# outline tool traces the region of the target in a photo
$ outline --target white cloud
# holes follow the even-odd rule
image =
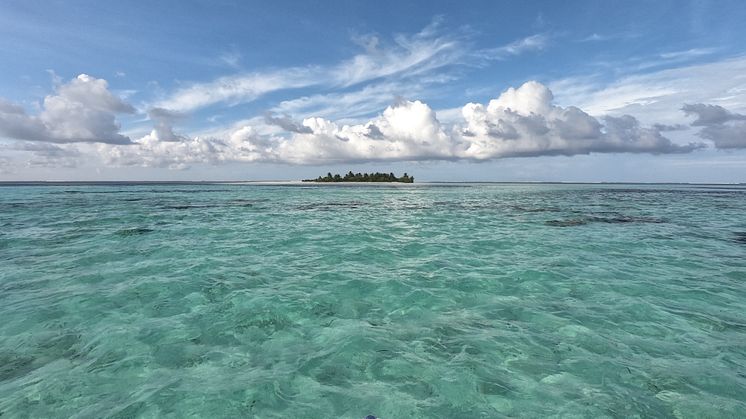
[[[117,114],[135,113],[134,108],[110,92],[106,81],[82,74],[65,84],[58,84],[55,94],[44,97],[42,109],[38,116],[29,115],[21,106],[0,99],[0,137],[23,140],[61,143],[76,142],[100,142],[118,144],[129,144],[131,139],[119,133],[120,126],[116,119]]]
[[[717,51],[713,48],[693,48],[686,50],[678,51],[674,51],[660,54],[660,57],[664,59],[672,59],[677,60],[694,58],[702,56],[709,55]]]
[[[454,159],[453,143],[450,137],[445,133],[431,108],[420,101],[402,101],[389,107],[378,117],[364,124],[338,126],[336,123],[320,118],[306,118],[302,124],[312,129],[312,133],[295,135],[284,141],[278,149],[280,159],[286,161],[299,164],[314,163],[326,163],[344,161]]]
[[[182,141],[188,138],[177,134],[176,134],[173,129],[174,122],[183,119],[187,116],[182,113],[176,112],[161,108],[153,108],[148,111],[148,118],[154,122],[154,127],[149,136],[150,137],[157,141]]]
[[[746,115],[743,115],[731,112],[721,106],[698,103],[699,104],[685,104],[682,109],[686,115],[696,115],[697,119],[690,124],[694,126],[705,126],[720,125],[732,121],[746,120]]]
[[[437,37],[431,27],[425,30],[413,36],[398,35],[394,39],[396,44],[391,47],[383,48],[376,43],[368,46],[367,51],[339,64],[331,69],[331,83],[344,87],[389,76],[404,74],[411,76],[422,74],[434,69],[455,63],[463,53],[458,47],[458,42],[447,37]]]
[[[207,83],[196,83],[178,90],[153,106],[181,112],[187,112],[219,103],[238,104],[252,101],[268,93],[281,90],[323,85],[334,88],[342,88],[387,77],[410,77],[422,75],[436,69],[458,62],[464,53],[457,41],[449,37],[437,35],[434,25],[430,25],[422,31],[412,36],[401,35],[395,36],[393,45],[381,46],[379,42],[367,42],[365,52],[332,66],[315,66],[295,67],[272,71],[226,76]]]
[[[705,103],[716,104],[740,112],[746,111],[746,63],[746,55],[705,64],[698,64],[624,77],[609,83],[604,83],[599,76],[578,77],[559,80],[549,84],[561,104],[573,104],[596,116],[609,114],[616,115],[631,114],[647,125],[659,123],[673,125],[687,122],[680,108],[685,103]]]
[[[360,89],[352,91],[311,95],[284,101],[271,109],[275,113],[295,115],[299,117],[307,117],[316,116],[331,119],[351,121],[369,117],[379,112],[398,97],[415,97],[427,91],[425,85],[447,82],[448,78],[437,79],[427,78],[417,78],[417,81],[405,82],[385,82],[366,85]]]
[[[223,102],[233,104],[252,101],[269,92],[285,89],[304,87],[317,84],[322,74],[319,68],[292,68],[266,73],[256,73],[222,77],[207,83],[197,83],[178,90],[168,98],[157,103],[154,107],[180,112],[186,112]]]
[[[98,149],[113,164],[182,168],[194,163],[247,162],[270,162],[296,164],[326,164],[342,162],[440,160],[488,160],[508,157],[628,152],[633,153],[684,153],[700,148],[701,144],[677,145],[662,135],[660,127],[643,127],[637,119],[628,115],[598,119],[575,107],[554,106],[552,92],[539,82],[528,82],[516,89],[510,88],[487,104],[469,103],[461,109],[462,118],[453,125],[444,126],[431,108],[423,102],[402,100],[388,107],[378,116],[364,123],[342,124],[319,117],[306,118],[299,122],[286,115],[270,115],[263,120],[236,126],[221,136],[206,136],[175,142],[161,141],[157,136],[148,135],[129,148],[101,144]],[[263,127],[267,124],[274,126],[274,132]]]
[[[294,120],[288,115],[277,116],[271,113],[267,113],[265,116],[265,123],[276,126],[288,132],[303,133],[311,133],[312,129]]]
[[[703,127],[697,134],[702,138],[712,141],[718,149],[737,149],[746,148],[746,115],[731,112],[720,106],[703,104],[687,104],[681,109],[688,115],[696,115],[697,119],[692,122],[691,126]]]
[[[714,125],[703,128],[698,134],[702,138],[713,141],[713,142],[718,149],[741,149],[746,148],[746,123],[741,122],[739,123]]]
[[[509,44],[496,48],[483,50],[478,53],[483,57],[489,59],[495,59],[500,60],[505,59],[510,56],[516,56],[527,52],[543,50],[549,43],[549,38],[543,34],[536,34],[517,40]]]
[[[609,33],[605,34],[593,33],[583,38],[577,40],[576,42],[605,42],[610,41],[631,39],[635,38],[639,38],[642,34],[635,32],[621,32],[617,33]]]
[[[691,151],[700,146],[691,144],[684,146],[675,145],[655,128],[642,127],[636,119],[630,116],[614,117],[608,116],[600,120],[589,115],[580,109],[572,106],[565,108],[553,105],[553,94],[548,88],[537,82],[528,82],[517,89],[511,88],[485,106],[481,104],[468,104],[462,109],[466,123],[459,134],[465,147],[461,157],[483,160],[504,157],[524,156],[585,154],[593,152],[674,153]]]

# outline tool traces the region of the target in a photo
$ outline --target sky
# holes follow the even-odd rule
[[[335,172],[360,171],[409,172],[419,181],[707,182],[720,183],[746,182],[746,5],[744,1],[478,1],[460,2],[420,1],[117,1],[0,0],[0,180],[295,180]]]

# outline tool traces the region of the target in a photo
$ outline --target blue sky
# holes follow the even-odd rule
[[[373,2],[261,2],[197,1],[163,2],[4,1],[0,13],[0,180],[205,180],[298,179],[332,171],[408,171],[421,180],[746,182],[746,52],[744,47],[746,4],[740,1],[601,1]]]

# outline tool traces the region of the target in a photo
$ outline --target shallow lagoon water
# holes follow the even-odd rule
[[[116,185],[5,186],[0,193],[0,417],[152,417],[361,418],[372,413],[380,418],[607,417],[744,417],[746,410],[746,188],[734,186],[635,185],[498,185],[396,186]]]

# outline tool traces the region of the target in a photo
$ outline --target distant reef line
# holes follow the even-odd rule
[[[394,173],[382,173],[378,172],[372,173],[354,173],[351,171],[343,176],[339,174],[333,174],[330,172],[325,176],[320,176],[315,179],[303,179],[303,182],[320,182],[324,183],[343,182],[387,182],[410,183],[414,183],[414,177],[409,175],[405,172],[401,177],[397,177]]]

